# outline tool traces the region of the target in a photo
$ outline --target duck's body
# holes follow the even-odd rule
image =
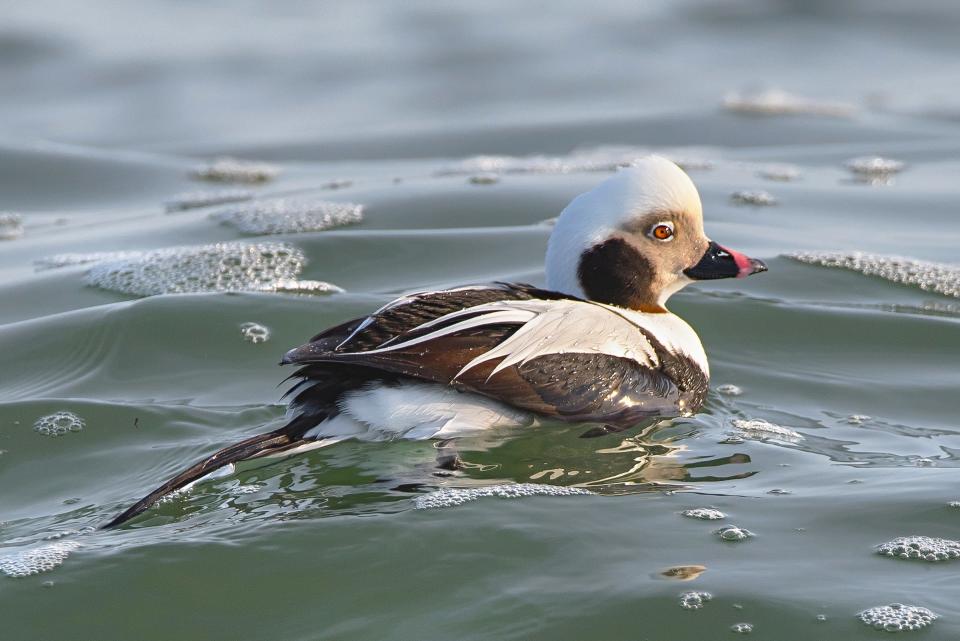
[[[108,526],[117,525],[142,512],[163,495],[236,461],[325,445],[349,438],[365,440],[456,438],[494,427],[528,427],[540,420],[595,423],[617,431],[651,418],[693,414],[703,405],[709,382],[709,367],[701,342],[691,326],[665,308],[666,298],[693,279],[743,276],[766,268],[759,262],[722,248],[703,236],[699,197],[688,177],[669,161],[655,157],[622,172],[571,202],[557,221],[547,254],[547,289],[503,283],[412,294],[392,302],[373,313],[326,330],[306,344],[287,353],[282,362],[301,366],[294,376],[301,380],[290,391],[289,422],[283,428],[230,446],[182,472],[113,520]]]

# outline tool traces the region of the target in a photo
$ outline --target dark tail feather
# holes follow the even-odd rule
[[[108,529],[116,527],[144,512],[165,495],[182,488],[193,481],[197,480],[218,469],[235,462],[270,453],[274,451],[288,449],[302,440],[300,436],[304,431],[299,420],[295,420],[279,430],[255,436],[225,448],[184,470],[150,493],[101,528]]]

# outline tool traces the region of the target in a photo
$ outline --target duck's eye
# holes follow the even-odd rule
[[[672,239],[674,235],[674,228],[672,223],[666,222],[660,222],[653,226],[650,231],[650,236],[655,239],[661,241],[668,241]]]

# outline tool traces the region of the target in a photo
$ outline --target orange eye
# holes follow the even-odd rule
[[[659,223],[652,228],[650,234],[653,238],[662,241],[666,241],[671,240],[674,235],[673,224],[662,222],[664,223]]]

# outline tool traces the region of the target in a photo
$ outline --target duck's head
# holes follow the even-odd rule
[[[702,207],[698,192],[690,178],[674,163],[662,157],[650,156],[621,171],[572,201],[560,214],[550,239],[546,259],[547,288],[617,306],[650,312],[664,312],[667,298],[686,285],[697,280],[743,277],[767,270],[765,263],[719,245],[706,236],[703,228]]]

